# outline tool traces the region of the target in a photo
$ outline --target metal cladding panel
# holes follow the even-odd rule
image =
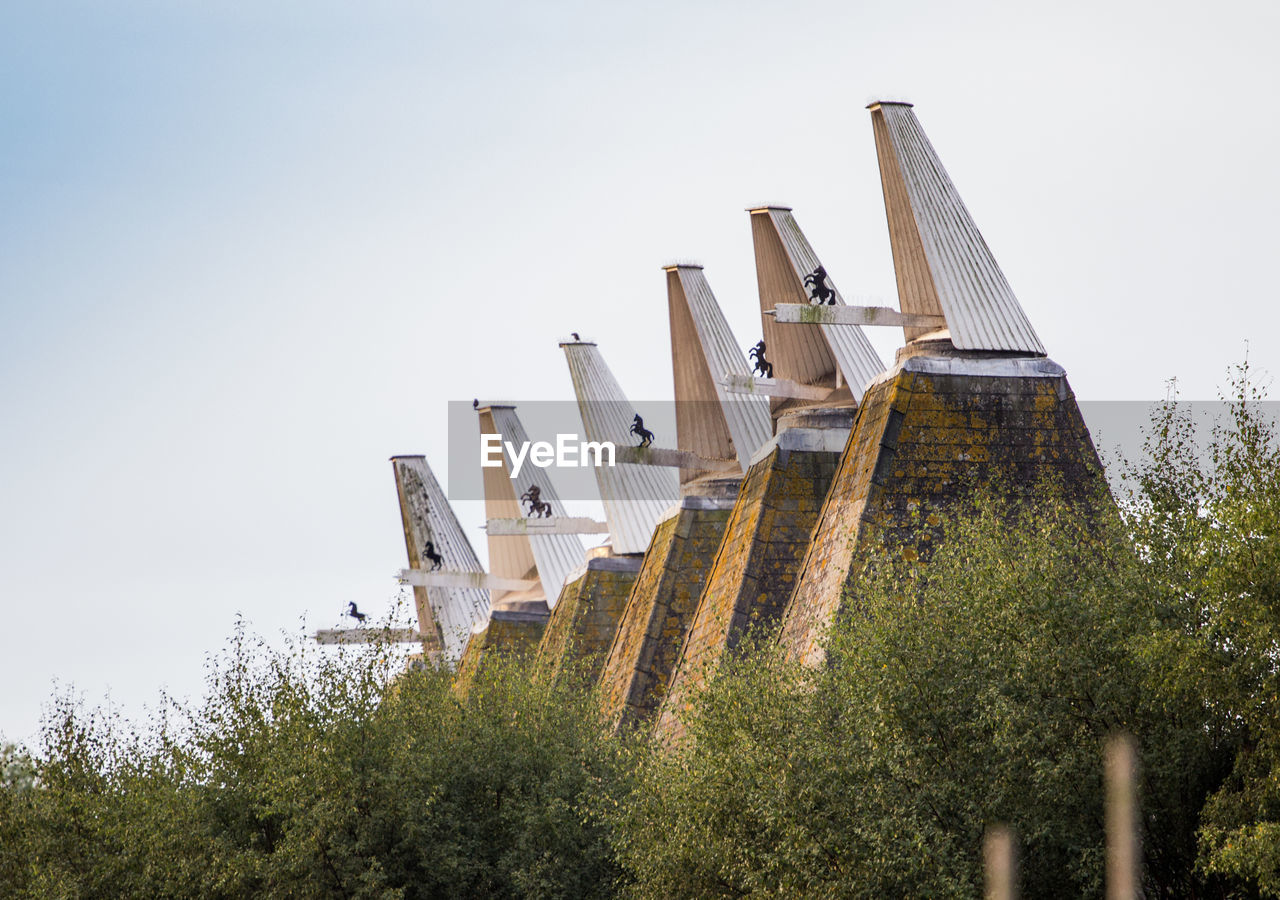
[[[865,385],[885,370],[885,366],[872,346],[862,328],[858,326],[820,325],[820,329],[855,399],[860,401]],[[788,255],[803,298],[800,302],[810,302],[809,294],[804,285],[804,279],[816,273],[822,264],[789,209],[769,208],[769,217]],[[825,281],[834,294],[835,305],[847,305],[828,273]]]
[[[945,316],[953,345],[960,349],[1020,351],[1044,356],[1044,348],[909,105],[884,103],[872,105],[873,122],[896,265],[917,266],[922,258],[928,271],[898,276],[903,312],[940,313]],[[929,309],[931,290],[940,309]]]
[[[730,458],[736,455],[736,447],[719,401],[719,393],[712,379],[707,361],[676,270],[670,269],[666,272],[673,375],[675,394],[676,448],[706,458]],[[703,473],[696,468],[683,467],[679,470],[682,485],[695,480]]]
[[[513,541],[523,545],[530,552],[549,607],[554,606],[568,573],[581,564],[585,556],[585,547],[578,536],[565,534],[533,534],[508,537],[489,537],[491,549],[495,541]],[[566,515],[566,510],[551,481],[548,470],[527,462],[521,469],[518,481],[509,477],[508,461],[504,452],[502,466],[485,470],[500,474],[500,479],[494,479],[493,487],[508,509],[514,508],[515,513],[501,517],[524,518],[525,511],[518,498],[532,486],[539,487],[542,501],[551,504],[552,515]],[[490,406],[481,409],[482,434],[487,423],[493,427],[488,433],[501,433],[503,440],[519,446],[528,442],[529,438],[513,406]],[[491,482],[486,478],[485,485],[487,510]]]
[[[442,558],[441,568],[449,571],[483,573],[483,568],[435,477],[422,456],[392,458],[404,528],[410,569],[426,569],[431,566],[425,557],[426,543],[430,541],[436,554]],[[419,632],[429,634],[437,628],[442,639],[445,655],[455,660],[460,658],[474,624],[484,619],[489,613],[490,605],[487,591],[469,588],[417,587],[414,598],[425,595],[428,608],[418,607]]]
[[[750,368],[700,267],[680,266],[668,271],[668,297],[671,314],[672,348],[677,408],[677,442],[679,449],[692,451],[708,458],[721,458],[736,455],[745,474],[754,453],[773,435],[768,398],[760,396],[730,393],[721,382],[726,374],[750,376]],[[726,430],[731,443],[724,444],[705,439],[704,434],[713,428],[721,432]],[[710,409],[719,409],[719,417],[712,417]]]
[[[877,146],[877,157],[882,181],[900,308],[904,314],[943,316],[903,179],[892,152],[880,150],[889,147],[888,129],[883,115],[873,115],[873,129]],[[904,327],[905,338],[910,341],[930,331],[927,327]]]
[[[595,472],[612,540],[613,552],[620,554],[643,553],[648,547],[654,530],[668,508],[680,500],[677,472],[670,468],[619,463],[615,466],[597,466]],[[587,441],[611,441],[621,447],[636,443],[629,431],[636,411],[625,396],[594,343],[571,342],[561,344],[566,354]]]

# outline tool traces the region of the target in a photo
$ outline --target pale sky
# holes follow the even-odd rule
[[[239,612],[266,636],[336,624],[348,599],[377,614],[386,609],[405,555],[389,455],[422,452],[444,479],[449,399],[568,400],[569,378],[557,341],[573,330],[596,341],[632,399],[667,399],[671,388],[663,262],[699,259],[744,349],[760,334],[747,205],[787,203],[849,303],[897,302],[867,102],[909,99],[1041,338],[1082,399],[1157,399],[1176,375],[1184,397],[1211,399],[1248,344],[1254,365],[1280,373],[1280,319],[1275,288],[1280,10],[1275,3],[1104,2],[682,3],[122,2],[43,2],[0,6],[0,684],[0,736],[30,742],[56,681],[137,716],[161,691],[199,697],[206,657],[223,647]],[[476,503],[458,509],[483,555]],[[877,329],[872,339],[888,359],[902,334]]]

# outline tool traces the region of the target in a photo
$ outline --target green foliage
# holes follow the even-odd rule
[[[15,745],[0,742],[0,885],[16,883],[25,876],[28,864],[20,850],[24,842],[23,826],[24,820],[22,815],[25,804],[25,795],[35,786],[35,764],[28,755]]]
[[[1145,459],[1127,473],[1135,484],[1132,516],[1137,544],[1169,601],[1168,615],[1181,627],[1165,630],[1153,652],[1164,666],[1160,693],[1178,703],[1198,702],[1204,706],[1205,725],[1220,741],[1233,745],[1233,772],[1204,808],[1200,850],[1201,869],[1254,885],[1263,896],[1280,897],[1280,653],[1280,442],[1273,421],[1260,406],[1263,396],[1246,363],[1236,371],[1227,421],[1216,423],[1202,460],[1194,441],[1194,425],[1185,409],[1168,402],[1158,411]]]
[[[163,717],[143,735],[117,719],[63,697],[46,722],[34,789],[0,791],[6,822],[0,861],[0,895],[42,897],[163,897],[326,896],[392,898],[486,896],[590,897],[609,893],[617,875],[600,825],[589,811],[616,781],[623,745],[608,742],[591,699],[531,683],[520,660],[494,660],[481,687],[460,703],[451,690],[451,672],[430,670],[398,675],[399,659],[385,647],[330,653],[298,644],[281,653],[249,639],[239,627],[225,658],[211,670],[209,698],[175,729]]]
[[[2,743],[0,747],[0,790],[16,792],[21,792],[31,789],[35,781],[34,764],[29,755],[12,743]]]
[[[927,567],[890,552],[867,561],[850,596],[849,612],[829,635],[827,666],[811,674],[789,665],[765,642],[739,659],[701,697],[691,724],[692,740],[677,757],[658,757],[647,764],[624,827],[623,858],[642,875],[638,895],[705,894],[780,896],[970,896],[980,889],[979,849],[988,823],[1009,822],[1021,836],[1024,886],[1029,896],[1086,896],[1100,893],[1103,854],[1100,745],[1113,730],[1134,731],[1153,749],[1146,771],[1149,808],[1161,810],[1161,828],[1147,840],[1152,854],[1169,865],[1151,873],[1153,893],[1175,895],[1189,884],[1195,821],[1183,811],[1183,791],[1206,792],[1182,767],[1189,761],[1201,772],[1211,754],[1196,721],[1174,717],[1144,700],[1145,669],[1133,636],[1151,628],[1155,605],[1113,515],[1092,515],[1069,504],[988,495],[950,525]],[[1176,762],[1161,755],[1174,744],[1181,750]]]
[[[688,721],[689,737],[678,748],[651,747],[639,757],[633,791],[613,812],[616,845],[621,860],[633,877],[632,895],[639,897],[685,897],[805,895],[814,846],[805,816],[797,811],[794,792],[806,789],[806,773],[798,771],[794,756],[808,722],[804,673],[785,664],[766,642],[747,640],[743,650],[697,699],[697,708]]]

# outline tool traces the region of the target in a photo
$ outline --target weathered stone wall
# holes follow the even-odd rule
[[[981,358],[953,356],[912,356],[866,393],[809,547],[798,583],[783,616],[780,639],[791,654],[814,664],[822,659],[821,638],[841,605],[856,557],[874,551],[869,542],[893,546],[898,553],[927,557],[947,510],[963,499],[968,489],[999,475],[1010,485],[1032,488],[1046,475],[1057,476],[1066,489],[1079,496],[1093,496],[1110,505],[1099,460],[1061,367],[1044,358]]]
[[[628,601],[619,628],[600,675],[603,713],[620,729],[647,721],[655,714],[667,692],[672,672],[709,571],[715,559],[731,512],[732,502],[696,497],[685,497],[677,513],[659,523]]]
[[[797,449],[802,429],[780,433],[772,450],[752,464],[744,479],[714,563],[704,587],[657,721],[658,732],[667,740],[682,734],[680,718],[693,692],[714,672],[724,654],[734,648],[750,626],[768,627],[775,623],[790,595],[820,509],[839,462],[839,451]]]
[[[454,681],[454,692],[464,697],[471,687],[483,673],[485,659],[492,653],[535,653],[546,628],[548,619],[547,613],[497,611],[492,612],[486,628],[471,635],[458,666]]]
[[[641,569],[642,558],[637,556],[589,558],[585,572],[564,585],[538,647],[537,664],[540,675],[555,679],[569,661],[580,662],[580,673],[590,683],[594,683],[615,636],[629,595]]]

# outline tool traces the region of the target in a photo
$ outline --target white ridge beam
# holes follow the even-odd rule
[[[398,574],[398,578],[401,582],[415,586],[461,588],[476,588],[503,591],[518,591],[531,590],[537,586],[537,580],[504,578],[481,573],[463,572],[429,571],[410,569],[401,569]]]
[[[788,379],[778,378],[760,378],[730,374],[726,374],[722,379],[722,383],[728,392],[759,395],[782,398],[791,398],[807,400],[824,400],[834,392],[828,387],[805,385]]]
[[[486,530],[489,535],[502,536],[537,534],[605,534],[609,532],[607,523],[584,517],[552,516],[540,518],[493,518],[487,520]]]
[[[316,631],[313,638],[320,644],[357,644],[384,641],[396,643],[407,643],[434,640],[412,628],[342,628],[340,629],[321,629]]]
[[[846,325],[871,326],[914,327],[937,329],[946,328],[946,317],[936,315],[903,313],[891,307],[869,306],[826,306],[795,304],[778,304],[773,311],[777,322],[787,324]]]
[[[616,463],[623,464],[693,469],[714,472],[741,472],[740,465],[737,459],[728,458],[708,459],[690,451],[667,448],[628,446],[622,446],[616,448]]]

